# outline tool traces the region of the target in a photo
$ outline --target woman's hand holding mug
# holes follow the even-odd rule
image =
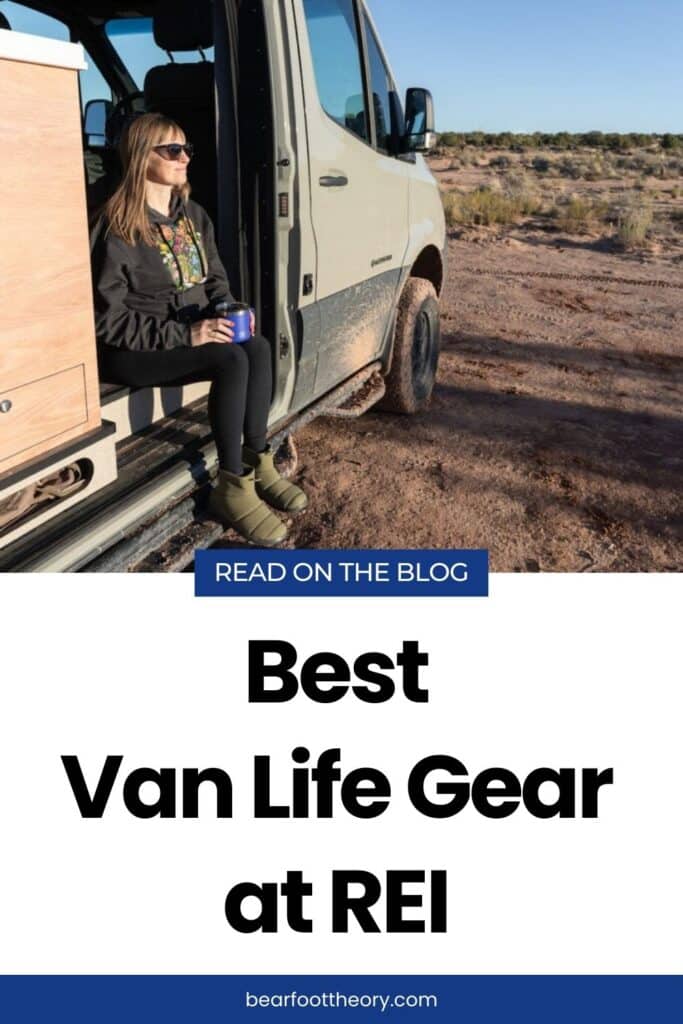
[[[220,343],[232,343],[234,335],[232,324],[226,320],[222,319],[208,319],[199,321],[191,325],[191,346],[196,347],[207,344]]]

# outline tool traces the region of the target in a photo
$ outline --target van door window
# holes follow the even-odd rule
[[[13,2],[2,2],[0,10],[8,20],[12,30],[20,32],[62,41],[69,41],[69,31],[66,25],[57,19],[37,11],[32,10],[19,3]]]
[[[353,0],[302,0],[307,23],[319,97],[323,110],[339,124],[366,141],[370,141],[365,102],[361,59],[354,4]]]
[[[371,78],[371,92],[373,100],[376,130],[376,145],[378,149],[386,153],[392,152],[395,148],[393,141],[397,127],[395,123],[395,114],[392,110],[392,92],[396,103],[397,97],[396,90],[379,48],[375,35],[364,13],[364,18]]]

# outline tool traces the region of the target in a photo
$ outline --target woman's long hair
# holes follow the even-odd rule
[[[134,245],[141,241],[152,246],[156,240],[146,209],[146,174],[149,157],[153,148],[161,144],[172,134],[184,139],[184,132],[174,121],[159,113],[142,114],[130,122],[124,130],[118,147],[123,168],[123,177],[119,186],[104,206],[104,212],[108,225],[108,230],[121,238],[129,245]],[[174,194],[179,194],[185,203],[190,193],[190,187],[186,182],[181,188],[174,188]]]

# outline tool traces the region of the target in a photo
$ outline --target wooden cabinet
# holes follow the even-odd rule
[[[101,422],[92,300],[80,111],[77,75],[84,62],[80,46],[0,30],[0,475],[96,429]]]

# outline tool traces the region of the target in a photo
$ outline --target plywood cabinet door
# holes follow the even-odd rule
[[[0,154],[0,401],[11,402],[11,408],[0,416],[0,475],[100,425],[100,421],[78,84],[76,70],[0,58]]]

